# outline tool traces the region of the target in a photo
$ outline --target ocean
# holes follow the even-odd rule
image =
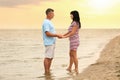
[[[55,57],[52,63],[51,70],[51,76],[49,76],[49,78],[44,75],[44,65],[43,67],[44,53],[45,49],[43,43],[42,34],[41,30],[0,30],[0,80],[59,80],[60,78],[67,77],[71,77],[71,76],[66,70],[67,67],[69,62],[69,40],[68,38],[64,39],[59,39],[57,38],[55,53]],[[79,64],[79,72],[81,72],[91,64],[95,63],[96,61],[99,57],[100,53],[107,43],[113,38],[118,35],[120,35],[120,29],[81,29],[79,33],[80,37],[80,45],[77,52],[78,56]],[[67,30],[61,29],[55,31],[60,34],[63,34],[68,31]]]

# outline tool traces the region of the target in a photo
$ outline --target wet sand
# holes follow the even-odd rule
[[[120,36],[118,36],[116,37],[109,42],[101,52],[101,53],[100,57],[95,64],[92,64],[81,73],[76,76],[74,76],[71,78],[64,78],[61,80],[120,80]]]

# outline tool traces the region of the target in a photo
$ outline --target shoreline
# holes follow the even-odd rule
[[[109,41],[105,46],[101,52],[100,51],[100,56],[96,62],[97,63],[92,64],[89,66],[83,71],[76,76],[74,76],[73,75],[72,80],[120,80],[120,35],[118,36],[117,36]],[[67,80],[72,78],[63,78],[63,80]]]
[[[120,36],[117,36],[111,40],[110,41],[101,52],[100,56],[96,63],[89,66],[87,67],[89,68],[87,68],[74,79],[77,80],[120,80]]]

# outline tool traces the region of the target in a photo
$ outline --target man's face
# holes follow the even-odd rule
[[[54,16],[54,11],[53,13],[52,11],[48,13],[49,18],[52,19]]]

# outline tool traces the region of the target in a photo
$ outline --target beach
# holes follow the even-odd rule
[[[81,73],[78,75],[73,77],[72,80],[120,80],[120,36],[115,37],[114,39],[110,40],[110,41],[101,52],[100,58],[98,59],[96,63],[92,64],[88,67]],[[67,80],[67,78],[66,78],[62,80]]]
[[[120,80],[116,78],[118,78],[120,74],[119,73],[119,54],[117,54],[119,49],[120,49],[119,44],[113,44],[115,43],[119,43],[120,40],[116,39],[120,37],[118,37],[114,39],[113,38],[119,35],[120,35],[120,29],[81,29],[79,34],[80,38],[80,45],[77,52],[78,56],[79,66],[79,70],[80,74],[76,75],[73,71],[73,73],[69,73],[66,69],[68,65],[69,61],[69,39],[57,39],[56,44],[55,55],[51,68],[51,74],[48,76],[44,75],[44,68],[43,64],[45,47],[44,47],[41,30],[0,30],[0,80],[112,80],[112,79],[109,78],[114,78],[113,80]],[[62,29],[64,30],[56,30],[56,32],[60,34],[64,34],[67,30]],[[111,50],[115,47],[114,51]],[[109,53],[106,53],[108,49]],[[113,40],[117,40],[116,42]],[[117,58],[117,63],[116,61]]]

